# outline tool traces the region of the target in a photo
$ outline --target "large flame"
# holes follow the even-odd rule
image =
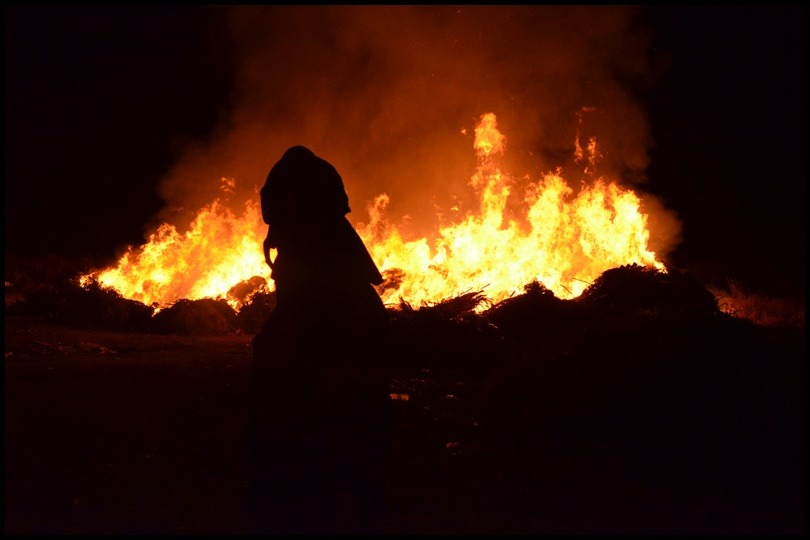
[[[389,198],[380,195],[370,209],[371,222],[358,228],[389,282],[382,291],[384,301],[392,303],[402,299],[409,302],[434,303],[467,291],[483,291],[491,301],[497,302],[515,294],[532,281],[538,281],[560,298],[576,297],[605,270],[632,263],[653,266],[664,271],[664,266],[648,248],[647,216],[641,211],[639,198],[632,192],[598,178],[575,194],[558,172],[548,174],[528,187],[521,197],[526,210],[522,220],[508,219],[505,212],[512,179],[500,170],[497,159],[504,153],[506,139],[497,128],[495,114],[484,114],[475,131],[475,146],[479,168],[469,183],[479,194],[480,207],[460,222],[442,228],[431,246],[425,238],[405,242],[396,228],[388,225],[382,215]],[[596,141],[592,139],[587,146],[587,160],[591,165],[598,156]],[[577,158],[586,159],[585,152],[577,142]]]
[[[469,291],[482,291],[494,303],[520,292],[527,283],[538,281],[560,298],[575,298],[605,270],[632,263],[666,269],[648,247],[647,217],[642,211],[638,195],[598,176],[575,193],[558,171],[549,173],[517,194],[524,213],[518,218],[510,218],[506,208],[515,180],[501,171],[498,161],[505,151],[506,137],[498,130],[495,114],[484,114],[475,129],[475,149],[479,166],[469,182],[478,197],[479,207],[458,222],[441,227],[432,243],[425,238],[405,241],[403,233],[383,216],[390,198],[382,193],[369,207],[370,222],[357,224],[357,229],[387,280],[379,289],[385,303],[435,303]],[[236,216],[217,200],[202,209],[186,233],[179,233],[173,225],[162,224],[140,249],[130,249],[114,267],[82,276],[83,284],[93,279],[125,296],[161,308],[179,299],[226,298],[238,309],[242,299],[227,295],[234,286],[255,276],[270,278],[261,250],[264,227],[257,201],[248,201],[241,217]],[[592,138],[583,149],[577,137],[574,157],[586,163],[585,172],[590,174],[599,155],[596,141]]]

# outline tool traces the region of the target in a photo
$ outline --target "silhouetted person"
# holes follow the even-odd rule
[[[277,302],[263,329],[254,338],[248,447],[250,463],[249,499],[260,533],[378,533],[385,508],[384,463],[387,455],[390,425],[387,367],[384,358],[388,319],[383,303],[373,286],[383,279],[359,236],[345,217],[350,210],[341,178],[333,166],[301,145],[289,148],[271,169],[261,193],[263,220],[269,225],[264,250],[276,286]],[[270,261],[269,248],[278,249],[275,261]]]

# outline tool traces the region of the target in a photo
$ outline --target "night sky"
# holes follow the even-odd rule
[[[640,191],[654,195],[681,223],[680,240],[667,256],[673,265],[738,277],[756,287],[777,293],[804,291],[805,230],[805,7],[763,6],[746,7],[560,8],[521,6],[510,9],[412,6],[390,14],[381,6],[349,11],[312,8],[101,7],[5,6],[5,254],[113,257],[125,246],[140,244],[152,224],[213,196],[219,177],[234,175],[247,195],[289,144],[307,144],[332,161],[343,175],[358,220],[365,202],[381,191],[389,192],[412,217],[424,206],[412,195],[415,178],[425,178],[418,190],[440,200],[456,187],[440,180],[467,163],[468,141],[444,143],[488,108],[497,113],[519,162],[533,156],[549,164],[570,137],[576,107],[595,105],[603,113],[593,133],[605,134],[613,164]],[[519,117],[544,129],[517,131]],[[406,183],[391,172],[413,166]]]

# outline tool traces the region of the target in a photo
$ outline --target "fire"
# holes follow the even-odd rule
[[[558,171],[548,173],[518,193],[512,194],[516,181],[500,169],[499,158],[504,154],[507,139],[498,129],[495,114],[484,114],[475,129],[476,172],[468,182],[478,197],[479,207],[456,222],[441,227],[432,243],[425,238],[405,240],[403,233],[384,216],[389,197],[381,193],[369,207],[369,222],[357,224],[357,229],[387,281],[379,289],[386,304],[398,304],[401,299],[413,304],[434,303],[470,291],[482,291],[494,303],[521,292],[525,285],[536,280],[561,298],[575,298],[605,270],[634,263],[666,270],[648,246],[647,216],[642,212],[640,198],[634,193],[598,176],[575,192]],[[202,209],[185,234],[168,224],[162,224],[143,247],[129,250],[114,267],[82,276],[83,285],[94,279],[124,296],[159,308],[180,299],[228,298],[227,292],[235,285],[256,276],[270,277],[260,249],[265,230],[258,201],[248,201],[239,218],[217,200]],[[575,155],[579,161],[587,161],[586,174],[600,155],[594,138],[583,149],[577,137]],[[516,196],[524,213],[517,218],[510,217],[507,201]],[[229,298],[238,310],[241,299]]]
[[[498,131],[495,114],[484,114],[475,131],[475,146],[479,168],[469,183],[479,194],[480,205],[477,212],[468,214],[461,222],[443,227],[431,246],[425,238],[405,242],[398,230],[387,223],[383,216],[388,199],[385,195],[379,196],[369,210],[370,222],[358,229],[389,282],[383,285],[383,299],[388,303],[396,302],[401,298],[409,302],[434,303],[468,291],[483,290],[491,301],[498,302],[521,291],[526,284],[537,280],[560,298],[575,298],[605,270],[632,263],[650,266],[665,270],[664,266],[648,248],[647,216],[641,211],[640,199],[632,192],[599,178],[576,194],[558,172],[550,173],[528,187],[522,197],[526,210],[523,222],[505,217],[512,179],[501,171],[497,160],[505,151],[506,138]],[[598,155],[594,140],[587,145],[590,157]]]
[[[269,271],[263,257],[261,245],[266,229],[262,222],[260,207],[258,201],[247,201],[242,216],[237,216],[217,199],[199,212],[185,233],[179,232],[175,226],[164,223],[150,236],[148,242],[138,249],[130,248],[113,267],[81,276],[80,283],[86,285],[95,279],[101,286],[114,289],[123,296],[160,309],[180,299],[227,298],[234,308],[240,307],[238,299],[228,298],[227,293],[233,286],[254,276],[269,277]],[[227,179],[223,179],[226,185],[232,185]]]

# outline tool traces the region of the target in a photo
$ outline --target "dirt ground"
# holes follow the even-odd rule
[[[254,531],[243,504],[245,487],[244,433],[251,335],[199,336],[123,333],[62,326],[38,318],[5,317],[5,534],[250,534]],[[524,424],[497,425],[485,436],[469,436],[468,411],[491,414],[489,405],[465,403],[463,391],[453,394],[441,390],[442,410],[411,393],[409,401],[394,401],[396,422],[389,467],[389,512],[387,528],[390,534],[686,532],[742,532],[796,532],[804,529],[804,465],[773,465],[773,456],[792,455],[804,445],[804,436],[788,432],[781,450],[763,458],[740,453],[741,465],[730,464],[724,440],[720,457],[696,458],[698,446],[705,453],[717,425],[706,423],[688,429],[706,432],[692,444],[661,437],[655,452],[634,448],[641,439],[601,429],[604,417],[593,416],[607,403],[595,400],[585,408],[555,408],[543,416],[519,403],[511,403],[502,418],[524,414]],[[546,389],[550,404],[568,404],[568,390],[556,384]],[[638,411],[634,423],[645,424],[644,407],[630,404]],[[593,388],[612,392],[596,374]],[[673,395],[695,392],[670,384]],[[661,433],[678,433],[677,426],[663,426]],[[772,447],[755,442],[752,452]],[[544,430],[526,430],[526,425],[542,425]],[[706,471],[712,471],[712,480],[702,484]],[[544,458],[538,458],[536,448],[544,448]],[[749,470],[763,461],[762,471]],[[695,518],[692,528],[682,521]]]
[[[6,317],[5,360],[5,534],[252,534],[251,522],[243,506],[245,479],[243,444],[251,336],[240,334],[195,337],[120,333],[65,327],[34,318]],[[447,482],[447,471],[440,471],[443,454],[453,446],[437,447],[432,439],[411,438],[413,429],[401,429],[392,454],[389,527],[392,533],[445,532],[498,528],[475,498],[482,493],[468,492],[464,486]],[[414,404],[396,401],[403,408]]]
[[[112,333],[61,327],[34,320],[6,319],[5,359],[5,452],[6,534],[85,534],[243,532],[247,523],[239,505],[243,482],[241,436],[244,419],[244,391],[249,365],[249,336],[237,335],[222,337],[183,337]]]

